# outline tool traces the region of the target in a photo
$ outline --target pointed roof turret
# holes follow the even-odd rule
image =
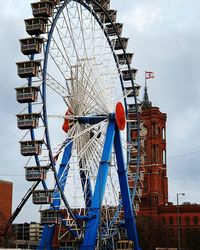
[[[152,104],[149,100],[147,89],[147,87],[145,84],[144,93],[142,104],[143,104],[143,108],[148,108],[152,107]]]

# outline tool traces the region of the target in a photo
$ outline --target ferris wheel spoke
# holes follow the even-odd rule
[[[93,139],[90,139],[78,153],[78,157],[82,157],[83,154],[84,156],[84,154],[87,150],[94,142],[94,140],[95,142],[98,136],[98,133],[91,138]],[[105,125],[99,132],[100,133],[105,129]]]
[[[77,134],[73,134],[70,138],[71,138],[71,142],[70,143],[76,141],[77,139],[78,138],[89,132],[93,129],[97,129],[102,123],[103,125],[105,121],[100,121],[102,122],[89,126],[91,127],[86,128],[81,131],[76,133]],[[70,144],[68,143],[66,143],[64,147],[68,146]]]
[[[71,29],[71,34],[73,42],[75,40],[73,34],[74,36],[75,31],[74,33],[72,26],[71,28],[71,24],[69,28]],[[102,74],[95,74],[97,73],[94,74],[93,72],[94,80],[96,77],[95,78],[96,75],[99,76]],[[69,17],[69,9],[67,9],[68,19]],[[88,60],[88,65],[90,65],[90,60]],[[84,41],[85,41],[83,36],[82,39]],[[74,46],[75,48],[77,47],[75,46]],[[85,55],[85,52],[84,53]]]
[[[69,90],[69,86],[67,91],[65,87],[63,87],[63,85],[58,83],[49,73],[48,75],[50,79],[50,83],[51,83],[50,87],[58,93],[59,93],[58,90],[60,90],[63,92],[68,92],[68,95],[67,95],[69,99],[72,99],[72,97],[74,94],[75,93],[71,94],[69,93],[74,91],[71,90],[73,89]],[[55,56],[58,56],[58,54],[57,52],[53,54],[52,50],[49,51],[51,51],[50,54],[53,59],[53,60],[60,72],[62,72],[63,79],[65,76],[63,72],[64,72],[61,67],[60,61],[57,61],[57,58],[60,58]],[[98,103],[98,99],[94,92],[89,95],[88,91],[85,91],[85,94],[86,92],[88,98],[90,98],[89,100],[93,101],[93,103],[94,103],[102,109],[103,109],[102,104]],[[78,93],[81,93],[85,86],[81,87],[82,86],[82,82],[77,79],[77,86],[80,86],[79,89]],[[66,64],[67,62],[64,58],[64,56],[57,44],[55,40],[54,42],[59,52],[59,55],[61,55],[63,59],[62,58],[62,62],[64,59]],[[86,80],[87,83],[89,78],[89,76]],[[84,98],[85,97],[81,97],[82,101]],[[83,73],[82,75],[84,75]],[[74,100],[76,100],[75,98]],[[63,62],[62,63],[63,65]],[[63,96],[63,93],[62,94]],[[71,101],[72,103],[72,100]]]

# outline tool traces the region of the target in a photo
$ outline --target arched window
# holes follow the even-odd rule
[[[165,164],[166,164],[166,151],[164,149],[162,152],[162,163]]]
[[[181,222],[181,217],[180,216],[178,217],[179,221],[179,225],[181,225],[182,221]]]
[[[170,217],[169,220],[169,224],[172,225],[174,224],[173,217]]]
[[[162,128],[162,140],[165,140],[166,139],[166,135],[165,128]]]
[[[198,217],[196,216],[195,215],[193,219],[194,221],[194,225],[198,225]]]
[[[185,219],[185,223],[186,225],[190,225],[190,220],[188,216],[186,216]]]
[[[157,122],[155,121],[153,121],[152,126],[152,135],[160,135],[161,131],[160,127],[159,127]]]
[[[152,135],[155,135],[156,133],[156,123],[157,122],[153,121],[152,128]]]
[[[166,223],[165,217],[162,217],[161,219],[161,223],[163,224],[167,224]]]
[[[153,143],[152,150],[152,160],[153,162],[157,162],[158,160],[158,145],[154,144]]]

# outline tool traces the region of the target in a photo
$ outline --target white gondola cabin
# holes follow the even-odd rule
[[[109,9],[108,14],[110,18],[110,19],[109,19],[105,13],[104,12],[100,13],[100,19],[102,23],[110,23],[110,20],[111,18],[111,21],[115,23],[116,21],[117,15],[117,11],[115,10],[110,10]]]
[[[130,64],[132,63],[133,53],[126,53],[126,55],[127,56],[125,57],[124,53],[120,54],[117,55],[119,64],[123,64],[121,65],[128,63],[126,62],[128,61],[129,65]],[[127,59],[127,61],[126,61],[126,57],[128,58]]]
[[[138,147],[138,140],[136,139],[131,139],[131,145],[136,148]],[[140,142],[140,146],[143,147],[144,147],[144,142],[143,138]]]
[[[23,20],[25,21],[26,31],[29,35],[37,35],[46,33],[47,29],[47,19],[42,17],[37,17],[39,18],[32,18]]]
[[[136,193],[138,197],[142,197],[142,188],[141,187],[137,187],[136,192]]]
[[[99,2],[102,7],[108,11],[110,8],[110,0],[100,0]],[[98,12],[102,12],[102,9],[96,4],[90,0],[86,0],[87,3],[92,3],[93,5],[93,7],[94,11],[98,13]]]
[[[59,210],[42,210],[41,212],[40,210],[41,220],[41,224],[59,224],[61,221],[61,211]]]
[[[123,38],[125,37],[121,38],[121,43],[119,39],[114,39],[112,40],[113,44],[115,50],[120,50],[125,49],[126,51],[128,44],[128,42],[129,38]]]
[[[117,250],[132,250],[133,248],[133,242],[128,240],[119,240],[117,243]]]
[[[133,87],[125,87],[125,95],[128,97],[134,97]],[[139,95],[139,91],[141,87],[137,85],[134,86],[135,91],[135,95],[138,96]]]
[[[39,87],[33,86],[25,86],[27,87],[22,87],[16,88],[16,98],[19,103],[23,103],[36,102],[38,98]]]
[[[135,200],[133,207],[134,205],[134,209],[137,214],[139,211],[140,204],[139,206],[140,203],[136,201]]]
[[[130,158],[130,162],[128,162],[132,165],[137,165],[137,157],[135,156],[131,156]]]
[[[123,26],[123,24],[121,23],[115,23],[114,26],[110,24],[106,25],[106,30],[109,36],[115,36],[116,34],[117,31],[118,36],[119,35],[120,36],[122,32]],[[116,31],[114,30],[116,29]]]
[[[43,140],[36,140],[32,141],[33,140],[29,141],[21,141],[20,144],[21,154],[24,156],[29,156],[40,155],[42,152],[42,148]]]
[[[128,112],[131,113],[136,113],[136,108],[135,104],[130,104],[129,102],[128,107]],[[139,113],[143,112],[142,111],[142,104],[137,104],[137,108]]]
[[[34,60],[36,61],[31,60],[30,61],[20,62],[17,63],[18,73],[19,77],[23,78],[34,77],[38,76],[38,75],[41,70],[41,61],[39,60]]]
[[[34,129],[38,127],[39,123],[39,119],[41,116],[41,114],[39,113],[29,113],[25,114],[18,114],[17,117],[17,122],[18,128],[23,130],[24,129]]]
[[[47,170],[48,172],[49,166],[39,166],[41,167],[36,166],[32,166],[30,167],[25,167],[25,176],[27,181],[41,181],[46,180]]]
[[[51,204],[52,202],[52,201],[54,190],[34,190],[32,196],[32,200],[33,204],[39,205],[42,204],[40,205],[45,204]]]
[[[131,76],[132,76],[132,79],[135,80],[137,71],[139,70],[132,68],[131,69],[131,75],[130,72],[129,70],[123,70],[122,72],[122,76],[124,81],[130,81],[131,80]]]
[[[51,17],[53,14],[53,8],[54,6],[53,2],[51,2],[47,0],[47,1],[32,3],[31,5],[34,18],[35,17]]]
[[[41,53],[42,50],[43,38],[36,37],[32,37],[30,38],[20,39],[21,48],[21,52],[25,55],[36,54]]]
[[[133,131],[137,131],[138,127],[138,123],[137,120],[132,120],[129,124],[130,129],[131,133]],[[140,120],[140,130],[142,128],[143,124]]]
[[[47,2],[48,1],[54,4],[55,5],[59,5],[61,1],[64,1],[62,0],[42,0],[39,2]]]
[[[129,164],[131,165],[135,165],[136,167],[137,163],[137,157],[135,156],[131,156],[130,159]],[[140,157],[140,164],[143,164],[144,163],[144,159],[143,161],[144,157]]]
[[[141,181],[145,180],[144,179],[144,173],[142,170],[138,175],[138,179]],[[136,173],[133,173],[134,170],[130,169],[129,170],[134,177],[135,178],[136,177]],[[137,183],[140,184],[140,183],[141,182]]]

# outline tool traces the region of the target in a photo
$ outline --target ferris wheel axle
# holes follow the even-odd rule
[[[77,119],[79,123],[92,125],[97,124],[105,120],[109,119],[111,121],[115,120],[115,115],[114,113],[110,113],[108,116],[100,115],[90,116],[86,116],[78,117],[78,119]]]

